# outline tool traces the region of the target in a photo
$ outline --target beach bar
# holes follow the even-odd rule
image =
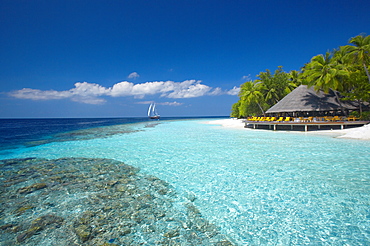
[[[312,87],[308,87],[302,84],[276,104],[266,111],[266,117],[250,117],[245,120],[245,128],[279,130],[298,130],[302,131],[317,130],[346,129],[345,128],[362,126],[369,123],[369,121],[361,121],[357,118],[353,116],[344,116],[350,114],[350,112],[358,109],[359,105],[354,102],[348,101],[344,101],[338,102],[334,92],[325,93],[321,91],[316,92]]]

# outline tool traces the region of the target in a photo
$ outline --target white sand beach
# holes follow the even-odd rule
[[[367,124],[367,125],[360,127],[353,128],[341,130],[329,130],[306,132],[306,133],[310,134],[314,134],[333,135],[333,137],[364,140],[370,140],[370,124]],[[209,121],[205,123],[208,124],[220,125],[224,127],[231,128],[235,128],[244,129],[244,123],[242,119],[221,119],[223,120],[219,120]]]

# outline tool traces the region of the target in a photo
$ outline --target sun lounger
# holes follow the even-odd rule
[[[358,118],[354,116],[350,116],[346,119],[349,121],[355,121],[359,119],[360,118]]]

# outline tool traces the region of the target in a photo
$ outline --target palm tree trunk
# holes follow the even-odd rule
[[[337,91],[333,90],[337,100],[340,106],[341,110],[344,116],[345,114],[346,118],[348,116],[346,111],[345,111],[338,95]]]
[[[363,64],[366,74],[368,78],[370,84],[370,75],[366,65],[364,61]]]
[[[259,107],[261,111],[264,116],[265,117],[266,117],[265,113],[263,109],[259,103],[257,101],[257,104]]]

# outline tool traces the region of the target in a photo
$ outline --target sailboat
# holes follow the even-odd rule
[[[160,117],[161,116],[157,113],[156,108],[156,107],[155,103],[151,103],[148,110],[148,117],[151,119],[159,119]]]

